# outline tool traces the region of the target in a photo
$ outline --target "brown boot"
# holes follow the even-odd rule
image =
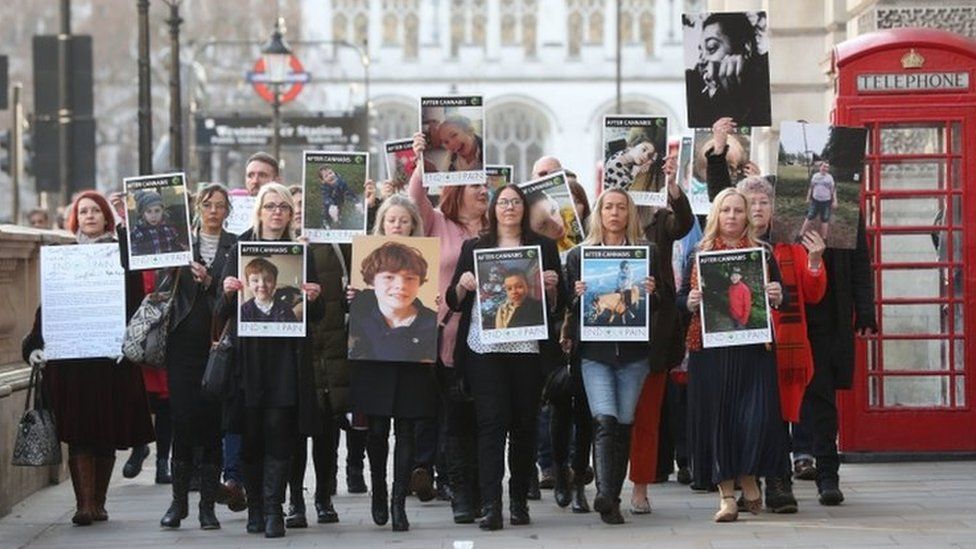
[[[93,455],[85,453],[69,456],[69,467],[71,474],[71,478],[76,498],[76,512],[71,521],[78,526],[87,526],[93,522],[95,513],[95,459]]]
[[[108,521],[108,514],[105,507],[107,491],[109,486],[114,467],[115,459],[114,453],[111,457],[103,456],[95,457],[95,513],[92,520],[99,521]]]

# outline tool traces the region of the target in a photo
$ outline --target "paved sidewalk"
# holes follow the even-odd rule
[[[693,494],[687,487],[673,482],[652,486],[653,515],[628,516],[625,526],[604,526],[596,514],[578,515],[556,507],[548,490],[542,502],[530,502],[533,525],[521,527],[506,526],[501,532],[485,533],[472,526],[453,525],[448,502],[419,503],[414,497],[407,501],[411,532],[398,534],[372,524],[369,513],[369,495],[346,495],[343,481],[335,503],[342,522],[332,525],[314,525],[304,530],[289,530],[285,539],[269,540],[244,533],[245,513],[234,514],[222,507],[217,511],[224,529],[206,532],[199,530],[195,512],[197,494],[191,494],[191,516],[178,531],[161,530],[157,523],[169,503],[169,488],[152,485],[153,472],[150,467],[134,480],[123,479],[118,469],[108,496],[109,522],[83,528],[70,525],[74,497],[69,482],[42,490],[21,504],[0,521],[0,548],[45,547],[97,548],[170,546],[218,548],[248,546],[275,547],[337,547],[343,549],[385,547],[402,548],[456,548],[455,541],[474,541],[473,548],[556,548],[585,547],[722,548],[745,547],[953,547],[976,548],[976,462],[844,465],[842,471],[846,503],[833,509],[818,505],[813,482],[798,481],[796,488],[801,508],[798,515],[747,515],[735,524],[716,524],[710,521],[718,503],[715,494]],[[119,452],[119,470],[126,455]],[[594,492],[592,485],[587,488],[590,499]],[[314,486],[311,476],[305,486]]]

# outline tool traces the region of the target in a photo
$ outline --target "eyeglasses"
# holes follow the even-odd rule
[[[270,203],[260,206],[264,211],[270,213],[276,210],[283,212],[291,212],[293,208],[289,205],[284,203],[279,204]]]
[[[503,209],[513,208],[517,208],[523,206],[523,200],[518,198],[511,199],[499,199],[496,204],[499,207]]]

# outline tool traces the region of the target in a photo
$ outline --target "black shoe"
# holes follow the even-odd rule
[[[453,497],[451,488],[447,482],[443,482],[438,479],[435,482],[436,499],[439,501],[452,501]]]
[[[249,506],[247,510],[248,514],[246,529],[247,533],[254,534],[265,533],[265,518],[262,508],[255,508]]]
[[[421,502],[425,502],[433,500],[437,495],[434,489],[433,480],[429,470],[425,467],[421,466],[413,469],[410,475],[409,486],[409,490],[415,494]]]
[[[607,524],[617,525],[626,523],[620,511],[620,507],[619,502],[615,502],[611,505],[611,509],[607,512],[601,512],[600,517],[603,522]]]
[[[182,520],[188,517],[188,497],[189,477],[191,473],[192,464],[188,462],[174,461],[173,466],[174,478],[172,484],[172,488],[173,498],[170,507],[160,521],[160,525],[165,528],[179,528]]]
[[[380,527],[386,525],[389,520],[389,501],[387,487],[385,480],[381,481],[373,481],[373,489],[371,497],[371,511],[373,522]]]
[[[531,523],[528,505],[526,499],[516,498],[511,498],[509,507],[510,515],[510,521],[511,525],[516,526],[527,525]]]
[[[817,476],[817,469],[812,459],[805,458],[794,461],[794,477],[797,479],[811,481],[816,480]]]
[[[555,485],[555,467],[547,468],[541,470],[541,476],[539,480],[539,488],[548,490],[550,489],[554,489]]]
[[[149,448],[145,445],[138,446],[133,447],[129,457],[123,467],[123,474],[124,478],[134,478],[141,472],[144,460],[149,456]]]
[[[216,495],[220,481],[221,468],[216,465],[201,465],[197,470],[198,474],[192,475],[199,479],[200,487],[200,500],[198,508],[198,519],[201,529],[206,530],[211,530],[220,529],[221,526],[215,514],[215,503]],[[176,484],[177,470],[176,462],[174,462],[174,485]]]
[[[572,513],[587,513],[591,512],[585,493],[585,484],[581,479],[573,483],[571,493],[572,497],[571,506]]]
[[[280,506],[275,510],[268,512],[269,508],[266,507],[264,532],[265,538],[279,538],[285,536],[285,526]]]
[[[169,463],[168,459],[157,459],[156,463],[155,484],[172,484],[172,477],[170,471]],[[187,485],[189,489],[189,481]]]
[[[335,510],[331,500],[331,496],[322,495],[332,491],[328,488],[323,488],[320,492],[317,488],[315,499],[315,506],[317,517],[317,522],[320,524],[339,523],[339,517]]]
[[[688,467],[679,467],[676,475],[676,479],[678,483],[685,485],[689,485],[692,481],[692,477],[690,471]]]
[[[479,528],[483,530],[494,531],[503,529],[503,521],[500,502],[496,501],[485,505],[482,516],[478,520]]]
[[[346,471],[347,492],[351,494],[358,494],[367,493],[368,490],[362,469],[355,469],[347,466]]]
[[[572,494],[570,489],[569,474],[569,469],[564,466],[554,466],[554,488],[553,486],[555,500],[558,506],[562,508],[568,507],[572,499]]]
[[[410,526],[405,510],[405,505],[406,493],[401,494],[395,494],[391,501],[390,513],[392,520],[392,531],[399,532],[408,531]]]
[[[792,480],[788,477],[766,477],[765,500],[765,506],[768,511],[779,514],[790,514],[797,513],[798,509],[798,503],[792,491]]]
[[[452,490],[451,507],[455,524],[472,524],[475,520],[474,506],[469,491],[463,488]]]
[[[817,480],[818,494],[818,499],[820,504],[826,506],[836,506],[844,501],[844,496],[839,487],[839,479],[827,477],[829,478],[821,478]]]
[[[532,471],[528,479],[528,487],[526,493],[526,499],[536,501],[541,500],[540,482],[537,471],[533,465]]]
[[[246,500],[246,507],[248,516],[246,530],[248,533],[255,534],[263,533],[265,529],[265,522],[263,500],[263,482],[264,470],[262,464],[244,464],[244,477]]]
[[[292,502],[289,506],[287,514],[285,518],[285,525],[287,529],[302,528],[307,528],[308,524],[306,516],[306,508],[303,501],[302,503]]]

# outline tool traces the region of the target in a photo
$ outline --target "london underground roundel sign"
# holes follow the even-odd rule
[[[291,72],[287,75],[281,90],[280,100],[282,104],[287,103],[295,99],[301,91],[305,83],[309,81],[310,77],[309,73],[305,72],[302,65],[296,56],[292,55],[289,61]],[[259,57],[253,66],[253,70],[248,72],[246,77],[260,97],[269,103],[274,103],[274,93],[265,70],[265,64],[264,59]]]

